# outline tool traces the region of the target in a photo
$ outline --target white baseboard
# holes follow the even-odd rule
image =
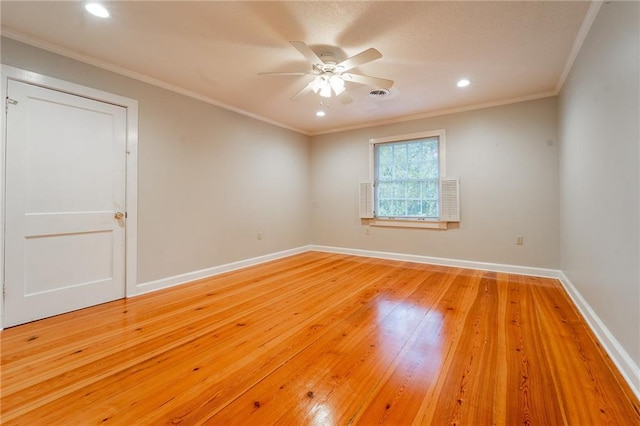
[[[560,271],[560,276],[559,280],[591,329],[622,375],[638,399],[640,399],[640,368],[631,358],[584,298],[565,274]]]
[[[274,260],[310,251],[309,246],[303,246],[296,248],[282,251],[226,264],[191,272],[143,283],[137,285],[137,292],[134,296],[140,295],[151,292],[191,282],[197,280],[214,276],[220,274]]]
[[[406,261],[444,266],[448,266],[468,269],[472,269],[496,272],[512,273],[521,275],[536,276],[550,278],[560,278],[560,271],[551,269],[502,264],[481,262],[416,255],[388,252],[374,251],[325,246],[311,245],[309,250],[352,255],[357,256]]]

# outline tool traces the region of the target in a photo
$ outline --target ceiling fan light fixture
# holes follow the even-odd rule
[[[319,75],[311,82],[309,86],[314,93],[318,94],[319,92],[326,84],[323,76]]]
[[[330,98],[332,94],[331,86],[329,84],[325,84],[319,91],[319,94],[321,97]]]
[[[332,75],[322,74],[324,75],[319,75],[310,83],[309,87],[317,94],[323,97],[327,98],[331,97],[333,93],[340,95],[345,89],[345,85],[343,79],[336,75]]]
[[[334,75],[329,78],[329,83],[336,95],[340,95],[345,89],[345,83],[344,81],[341,77]]]

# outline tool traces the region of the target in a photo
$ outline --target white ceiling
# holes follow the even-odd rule
[[[302,2],[126,1],[104,2],[111,14],[110,18],[102,19],[86,14],[82,2],[56,1],[35,2],[2,0],[1,5],[2,34],[96,64],[101,63],[126,74],[159,81],[182,92],[309,135],[439,113],[556,94],[563,79],[563,73],[583,35],[580,30],[590,5],[587,1],[473,2],[355,2]],[[308,62],[288,41],[304,41],[319,54],[330,51],[339,61],[374,46],[384,57],[351,71],[396,81],[389,96],[379,99],[369,97],[370,87],[346,83],[354,102],[344,106],[334,98],[330,100],[327,117],[315,117],[323,98],[311,93],[296,101],[290,100],[312,77],[258,76],[260,72],[311,70]],[[470,79],[472,85],[462,90],[454,84],[462,77]]]

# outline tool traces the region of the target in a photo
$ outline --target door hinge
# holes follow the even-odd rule
[[[6,297],[6,282],[2,284],[2,293],[3,299]]]

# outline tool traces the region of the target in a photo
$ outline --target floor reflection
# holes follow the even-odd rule
[[[380,346],[384,350],[386,341],[396,341],[398,337],[408,340],[403,351],[409,350],[422,352],[438,364],[446,343],[443,338],[444,315],[432,307],[421,306],[407,301],[387,300],[383,299],[377,302],[376,307],[378,324],[380,328]]]
[[[312,424],[316,426],[326,426],[335,424],[333,412],[331,408],[328,404],[320,403],[312,407],[310,411],[310,416],[312,420]]]

